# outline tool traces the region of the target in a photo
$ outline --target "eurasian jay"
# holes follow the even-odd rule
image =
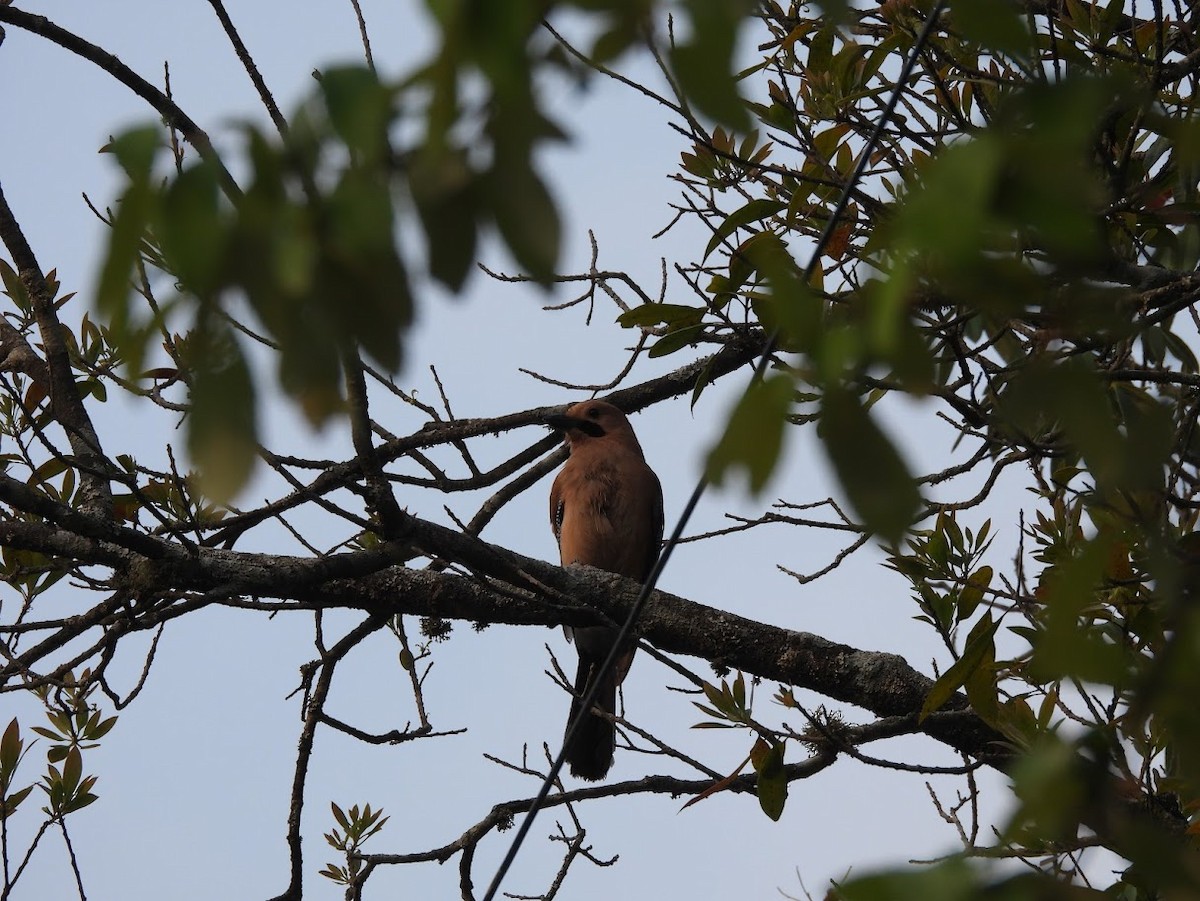
[[[587,401],[571,406],[564,415],[549,416],[547,423],[563,433],[571,456],[554,481],[550,496],[550,521],[559,546],[562,565],[585,564],[642,581],[649,576],[658,555],[663,532],[663,505],[660,481],[647,464],[630,423],[622,411],[606,401]],[[582,722],[564,756],[574,776],[591,781],[602,780],[612,765],[615,743],[614,721],[593,711],[615,716],[617,688],[629,669],[636,648],[630,644],[614,669],[604,675],[592,709]],[[568,638],[574,638],[579,660],[568,724],[578,716],[581,700],[617,639],[618,629],[606,625],[567,629]]]

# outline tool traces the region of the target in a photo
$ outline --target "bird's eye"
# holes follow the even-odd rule
[[[592,419],[596,419],[600,414],[599,409],[592,407],[587,412],[587,416]]]

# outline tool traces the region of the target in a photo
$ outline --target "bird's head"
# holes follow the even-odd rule
[[[592,400],[574,404],[561,414],[554,414],[545,419],[548,425],[563,434],[568,443],[572,444],[593,439],[613,438],[623,443],[638,447],[638,443],[628,419],[620,409],[604,401]]]

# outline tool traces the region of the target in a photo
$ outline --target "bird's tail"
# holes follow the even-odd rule
[[[575,777],[590,781],[598,781],[606,775],[612,765],[615,746],[615,727],[611,720],[589,711],[580,723],[571,742],[566,748],[565,759]],[[576,719],[582,708],[582,696],[589,690],[592,673],[599,669],[601,661],[580,655],[568,725]],[[611,670],[604,677],[592,706],[610,714],[615,714],[618,673]]]

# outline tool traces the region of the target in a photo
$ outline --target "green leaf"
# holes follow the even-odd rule
[[[350,878],[343,868],[329,863],[323,870],[319,871],[319,874],[337,883],[346,884],[350,883]]]
[[[864,408],[858,398],[844,389],[833,388],[822,397],[820,433],[827,454],[851,503],[866,528],[893,543],[899,540],[911,523],[921,500],[916,484],[898,451]]]
[[[52,457],[38,466],[31,475],[29,481],[30,485],[43,483],[67,471],[70,464],[64,457]]]
[[[1125,0],[1109,0],[1097,24],[1097,36],[1101,44],[1106,44],[1116,31],[1121,18],[1124,12]]]
[[[761,809],[772,821],[779,821],[786,803],[788,784],[783,768],[784,755],[786,746],[784,742],[769,744],[761,736],[756,741],[751,753],[751,761],[757,774],[756,791]]]
[[[98,740],[108,734],[115,725],[118,717],[114,716],[102,720],[96,723],[87,733],[86,738],[92,741]]]
[[[783,374],[775,374],[752,384],[736,405],[722,436],[709,454],[707,464],[708,477],[719,484],[728,470],[741,468],[746,471],[751,491],[760,492],[773,471],[782,451],[784,430],[792,404],[793,384],[791,377]]]
[[[704,308],[677,304],[655,303],[646,303],[624,312],[616,320],[623,327],[650,327],[661,323],[674,327],[690,326],[700,322],[705,312]]]
[[[715,230],[706,247],[703,256],[704,260],[726,239],[738,229],[750,224],[777,214],[787,208],[787,203],[765,198],[758,198],[752,200],[725,218]]]
[[[981,602],[985,591],[989,586],[994,572],[990,566],[981,566],[967,578],[967,582],[959,594],[956,615],[957,621],[961,622],[969,618]]]
[[[14,717],[7,726],[3,735],[0,739],[0,785],[6,785],[15,771],[23,747],[18,720]]]
[[[79,784],[82,777],[82,759],[78,747],[71,747],[66,755],[62,775],[62,783],[68,795],[73,794],[75,789]]]
[[[30,310],[31,302],[23,281],[9,263],[0,258],[0,277],[3,283],[5,291],[20,310],[25,311]]]
[[[74,812],[82,809],[95,802],[99,797],[93,793],[85,792],[75,795],[73,798],[63,809],[63,814]]]
[[[694,386],[691,394],[689,408],[693,411],[701,395],[707,386],[712,383],[712,370],[713,358],[710,357],[701,370],[696,376]]]
[[[732,700],[728,692],[727,685],[723,682],[721,688],[705,682],[702,689],[707,698],[720,713],[726,716],[731,716],[733,711],[731,700]]]
[[[0,820],[1,820],[12,814],[31,792],[34,786],[30,785],[13,793],[5,798],[0,798]]]
[[[992,622],[990,613],[986,613],[972,629],[962,655],[933,685],[920,711],[919,720],[922,721],[932,713],[941,708],[954,693],[967,682],[968,678],[990,659],[994,659],[994,634],[1000,622]]]
[[[964,691],[972,709],[987,724],[999,730],[1002,726],[1001,707],[995,661],[994,647],[988,649],[980,663],[968,676],[964,684]]]
[[[331,802],[331,810],[335,819],[344,831],[348,831],[351,823],[337,803]]]
[[[648,355],[651,359],[668,355],[696,342],[704,330],[704,326],[697,324],[678,329],[666,335],[649,348]]]
[[[740,710],[746,710],[746,701],[745,682],[744,675],[739,671],[731,687],[731,692],[734,704]]]

